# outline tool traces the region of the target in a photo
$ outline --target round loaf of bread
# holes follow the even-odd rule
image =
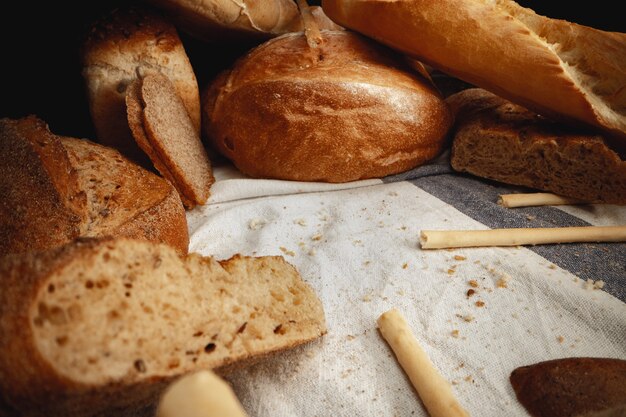
[[[399,55],[356,34],[345,31],[322,31],[322,43],[316,47],[309,47],[303,33],[286,34],[262,44],[237,62],[231,70],[221,74],[203,95],[203,129],[212,144],[244,173],[249,176],[304,181],[344,182],[390,175],[411,169],[437,156],[444,146],[446,134],[451,124],[451,115],[447,105],[429,82],[411,70]]]
[[[136,6],[131,8],[117,9],[94,24],[85,42],[82,53],[83,63],[83,74],[86,84],[90,110],[98,139],[103,144],[117,148],[127,156],[140,160],[143,155],[135,143],[128,126],[125,100],[126,88],[137,78],[151,72],[160,72],[169,78],[183,102],[191,120],[198,132],[200,131],[200,103],[198,85],[194,71],[184,49],[183,45],[173,24],[153,10]]]

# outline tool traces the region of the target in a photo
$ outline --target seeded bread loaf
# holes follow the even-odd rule
[[[127,160],[117,151],[83,139],[60,137],[51,133],[45,122],[33,116],[17,120],[0,119],[0,189],[2,193],[0,200],[0,253],[4,254],[45,249],[64,244],[78,237],[125,236],[170,244],[181,253],[187,253],[189,240],[184,208],[176,191],[167,181]]]
[[[131,415],[138,410],[154,407],[161,391],[172,379],[189,372],[202,369],[213,369],[295,346],[319,337],[326,332],[323,308],[315,293],[301,278],[295,268],[279,257],[250,258],[237,255],[228,260],[220,261],[194,254],[182,258],[167,245],[119,238],[80,240],[47,252],[5,256],[0,262],[0,401],[26,416],[70,416]]]
[[[456,118],[452,141],[451,164],[455,170],[510,184],[526,186],[585,201],[626,204],[626,161],[610,148],[602,136],[579,129],[573,129],[547,119],[482,89],[467,89],[446,98]]]
[[[214,181],[211,164],[200,138],[185,110],[184,106],[173,85],[167,77],[157,72],[138,79],[127,87],[126,102],[128,122],[135,140],[139,146],[148,156],[160,173],[174,185],[186,207],[191,208],[198,204],[204,204],[208,199],[210,187]]]
[[[144,161],[145,157],[135,144],[128,126],[125,101],[126,88],[137,78],[148,73],[157,72],[163,73],[171,80],[183,103],[196,131],[200,132],[200,104],[197,81],[192,67],[175,27],[163,16],[149,8],[135,6],[126,8],[117,9],[93,24],[84,44],[82,52],[83,68],[83,76],[85,80],[89,105],[98,140],[103,144],[117,148],[125,155],[139,161]]]

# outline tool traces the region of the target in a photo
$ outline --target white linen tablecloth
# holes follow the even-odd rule
[[[508,378],[513,368],[551,359],[579,356],[626,358],[626,244],[566,244],[529,247],[422,250],[417,240],[421,229],[471,229],[626,224],[626,207],[597,205],[506,209],[496,204],[498,194],[522,190],[450,172],[445,155],[437,162],[399,176],[346,184],[303,183],[249,179],[227,164],[215,168],[216,180],[209,203],[188,213],[191,242],[189,250],[223,259],[238,253],[255,256],[280,255],[298,268],[304,280],[316,290],[324,306],[329,332],[317,341],[264,359],[259,363],[226,376],[251,417],[312,416],[428,416],[417,395],[376,326],[377,317],[391,308],[399,308],[437,369],[452,385],[459,402],[474,416],[527,416],[515,397]]]

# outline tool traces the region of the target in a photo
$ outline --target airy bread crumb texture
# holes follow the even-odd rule
[[[30,309],[29,317],[38,350],[59,375],[80,383],[95,384],[148,381],[153,378],[179,375],[192,370],[216,368],[247,358],[300,344],[325,334],[324,313],[320,302],[310,287],[302,281],[297,271],[280,257],[249,258],[237,255],[225,262],[195,255],[181,258],[169,247],[122,239],[95,244],[84,256],[71,260],[53,273],[42,283]]]

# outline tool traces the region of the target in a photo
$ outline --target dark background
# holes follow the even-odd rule
[[[82,38],[89,24],[101,15],[117,6],[129,3],[123,1],[96,0],[83,2],[13,2],[11,11],[4,10],[0,19],[0,38],[3,44],[0,81],[2,85],[0,108],[0,117],[20,117],[34,113],[49,123],[51,130],[58,134],[95,139],[85,98],[78,53]],[[531,8],[540,14],[563,19],[604,30],[626,32],[626,21],[618,10],[618,1],[598,0],[591,2],[536,1],[517,1],[522,5]],[[223,43],[209,44],[200,42],[181,32],[181,37],[195,69],[201,89],[223,67],[227,66],[250,47]],[[312,5],[320,2],[308,1]]]

